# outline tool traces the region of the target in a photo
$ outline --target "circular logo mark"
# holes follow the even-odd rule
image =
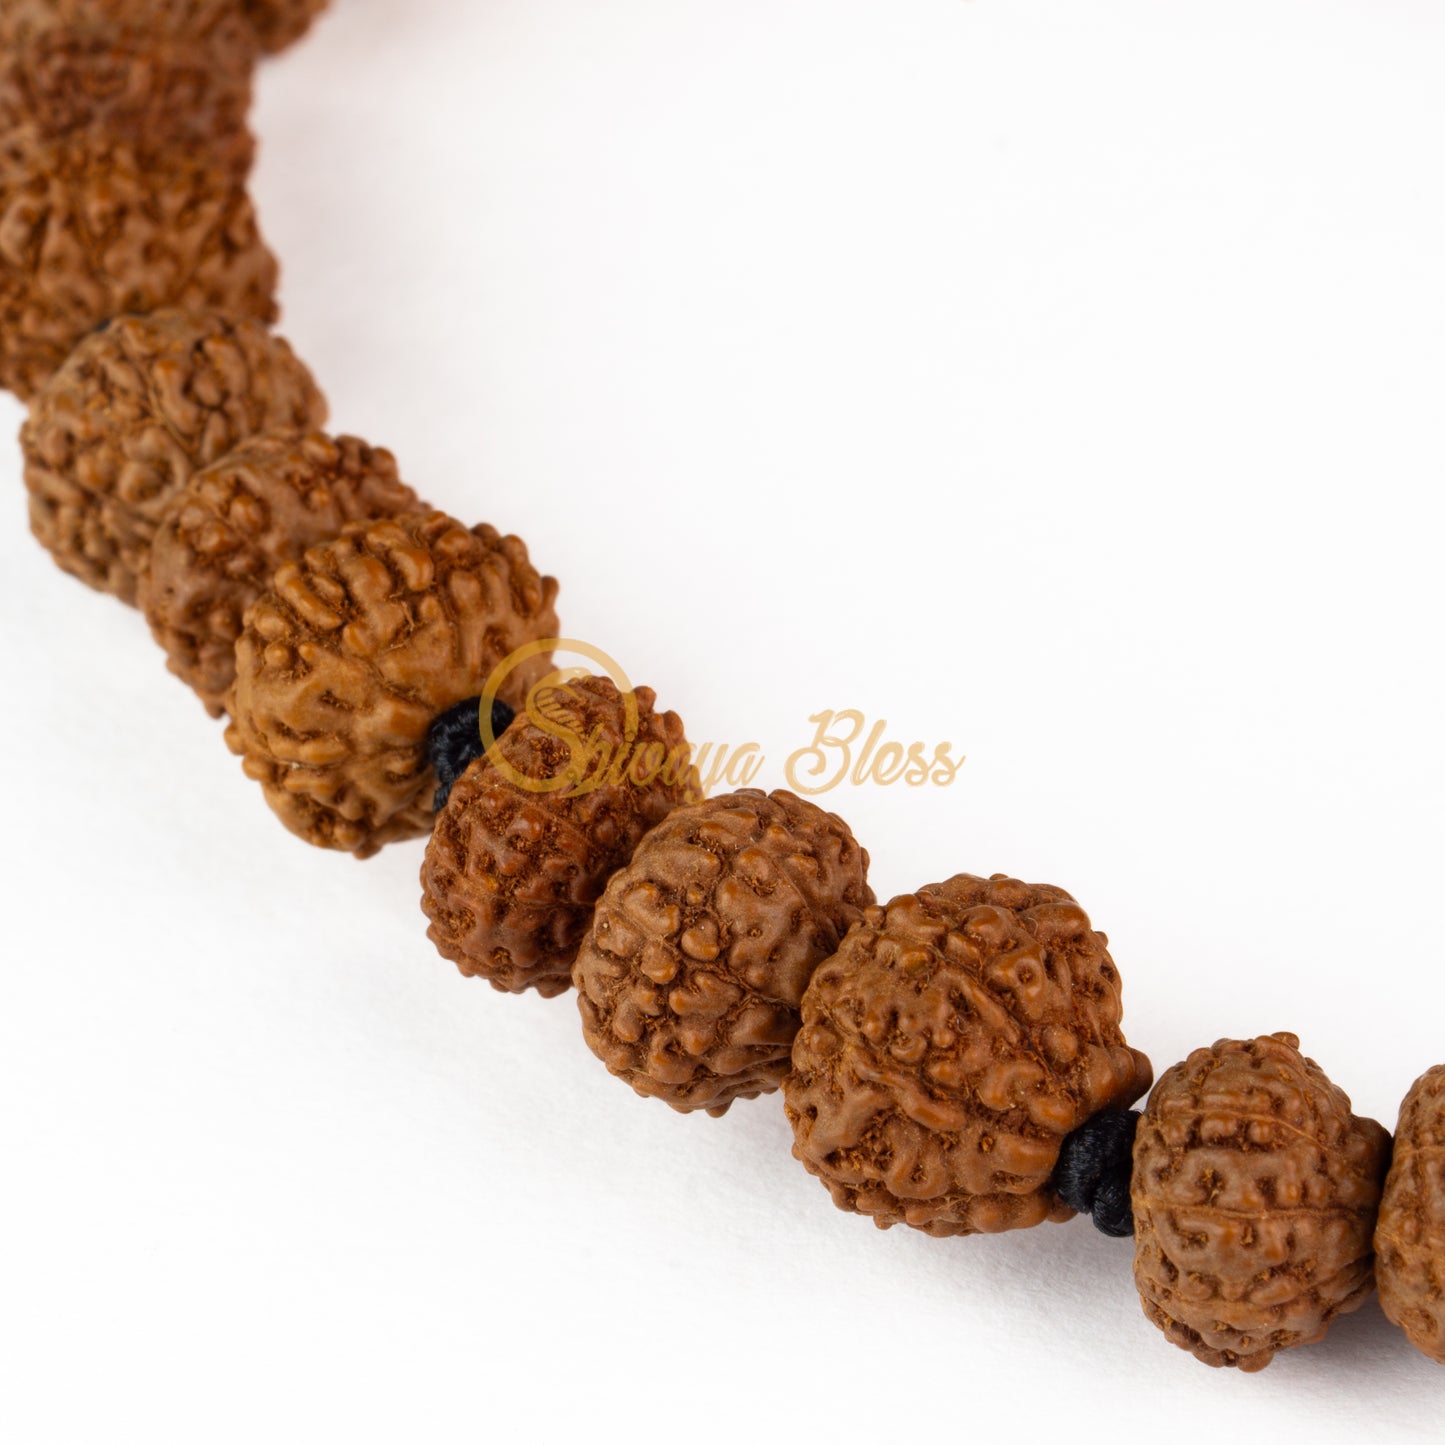
[[[569,762],[556,774],[540,778],[521,771],[497,748],[489,706],[481,707],[479,721],[483,745],[493,765],[518,789],[535,793],[568,792],[574,797],[630,775],[637,781],[633,757],[639,730],[639,707],[635,691],[620,665],[600,648],[573,638],[540,639],[515,650],[494,669],[483,688],[484,698],[495,698],[510,681],[527,689],[519,709],[532,725],[565,744]],[[588,733],[578,694],[572,685],[578,678],[597,675],[609,677],[620,693],[623,714],[621,744]],[[586,665],[560,665],[561,656],[582,659]]]

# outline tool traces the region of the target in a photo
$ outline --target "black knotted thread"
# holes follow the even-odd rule
[[[482,756],[485,750],[480,724],[481,708],[485,700],[480,696],[464,700],[436,717],[428,728],[427,751],[431,765],[439,781],[433,800],[434,810],[439,811],[445,806],[452,787],[473,761]],[[514,710],[498,697],[491,701],[491,729],[494,739],[501,736],[514,719]]]
[[[1116,1238],[1133,1235],[1134,1225],[1130,1195],[1133,1147],[1141,1114],[1137,1110],[1098,1113],[1065,1137],[1060,1150],[1053,1183],[1064,1202],[1078,1213],[1089,1215],[1100,1232]]]

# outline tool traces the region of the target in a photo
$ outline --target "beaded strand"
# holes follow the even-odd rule
[[[1445,1142],[1445,1064],[1423,1073],[1403,1100],[1395,1139],[1352,1106],[1290,1033],[1215,1042],[1161,1074],[1123,1037],[1120,977],[1105,936],[1064,889],[963,872],[879,904],[868,883],[869,856],[841,818],[785,791],[703,794],[681,720],[648,689],[558,669],[557,581],[537,572],[522,541],[436,512],[407,485],[389,451],[324,431],[327,404],[306,367],[275,332],[277,271],[245,189],[255,147],[246,124],[254,65],[305,34],[327,0],[0,0],[0,382],[29,406],[21,437],[32,531],[64,571],[141,609],[173,673],[193,689],[283,824],[306,843],[366,857],[401,839],[427,839],[421,879],[428,934],[441,954],[502,992],[575,993],[585,1042],[613,1075],[681,1112],[725,1113],[735,1102],[781,1092],[796,1155],[844,1210],[942,1237],[999,1232],[1087,1214],[1105,1235],[1131,1237],[1143,1313],[1174,1343],[1210,1365],[1260,1370],[1281,1350],[1315,1341],[1372,1292],[1417,1349],[1445,1364],[1445,1179],[1433,1163]]]

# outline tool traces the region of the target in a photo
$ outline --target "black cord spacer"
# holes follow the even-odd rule
[[[1112,1237],[1127,1237],[1134,1233],[1130,1188],[1134,1142],[1141,1114],[1137,1111],[1115,1111],[1096,1114],[1065,1137],[1059,1155],[1053,1182],[1064,1202],[1078,1213],[1088,1214],[1101,1232]]]
[[[485,700],[481,697],[473,697],[455,705],[435,718],[428,729],[427,750],[431,765],[439,781],[433,800],[434,811],[439,811],[445,806],[452,787],[473,761],[485,752],[480,724],[481,708]],[[498,697],[491,700],[491,727],[494,738],[499,738],[514,719],[514,710]]]

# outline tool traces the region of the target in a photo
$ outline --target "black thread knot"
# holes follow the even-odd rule
[[[483,697],[473,697],[455,705],[435,718],[428,729],[427,750],[431,765],[439,781],[433,800],[434,810],[439,811],[445,806],[452,787],[473,761],[485,752],[480,724]],[[491,700],[491,730],[494,738],[500,737],[514,719],[514,710],[499,698]]]
[[[1064,1138],[1053,1181],[1064,1202],[1078,1213],[1087,1214],[1102,1233],[1115,1237],[1127,1237],[1135,1232],[1130,1195],[1133,1146],[1141,1114],[1137,1110],[1098,1113]]]

